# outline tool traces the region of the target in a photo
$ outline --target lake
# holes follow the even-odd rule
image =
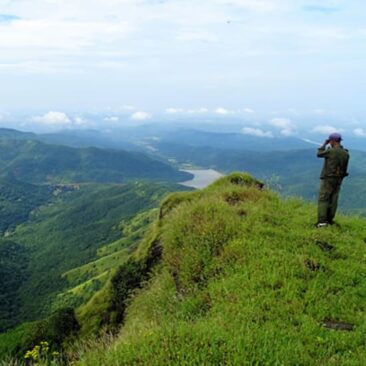
[[[222,177],[223,177],[223,175],[217,171],[213,169],[195,170],[191,169],[193,170],[180,170],[189,173],[195,176],[192,180],[191,180],[179,183],[185,186],[194,188],[199,189],[205,188],[216,180]]]

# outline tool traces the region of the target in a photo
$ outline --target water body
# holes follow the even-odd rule
[[[203,170],[180,170],[189,173],[195,176],[192,180],[191,180],[180,183],[181,184],[185,186],[194,188],[199,189],[205,188],[216,180],[222,177],[223,177],[223,175],[217,171],[213,169],[207,169]]]

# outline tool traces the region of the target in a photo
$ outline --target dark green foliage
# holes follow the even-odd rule
[[[9,355],[16,356],[22,359],[25,352],[34,348],[34,347],[42,342],[47,341],[53,350],[62,351],[64,342],[70,337],[76,336],[80,328],[73,309],[71,308],[63,308],[56,311],[47,318],[31,323],[25,323],[21,326],[6,334],[0,335],[0,343],[3,343],[0,347],[0,356]]]
[[[42,205],[50,200],[52,196],[52,187],[48,186],[37,186],[29,183],[21,182],[18,180],[8,177],[4,178],[0,178],[0,234],[5,232],[6,230],[13,229],[18,224],[27,220],[32,210]]]
[[[30,334],[34,333],[35,327],[35,323],[24,323],[19,326],[5,333],[0,333],[0,361],[1,361],[8,356],[17,356],[21,359],[25,351],[27,350],[25,344],[26,340],[30,338]]]
[[[98,249],[120,237],[120,231],[117,225],[125,218],[130,218],[140,212],[158,205],[162,196],[176,187],[174,186],[150,183],[136,183],[125,185],[91,185],[83,186],[78,190],[66,194],[53,204],[43,208],[26,224],[19,226],[11,238],[29,249],[31,253],[28,271],[29,275],[20,290],[22,304],[19,310],[19,320],[33,320],[41,316],[46,316],[49,312],[55,295],[59,292],[66,289],[68,284],[66,279],[61,277],[62,274],[96,259]],[[84,282],[86,278],[80,277],[79,283]],[[73,286],[79,284],[74,282]]]
[[[112,302],[108,312],[115,318],[110,318],[108,322],[117,325],[123,321],[128,299],[134,290],[140,287],[147,274],[145,264],[131,258],[122,266],[118,270],[111,281],[112,285]]]
[[[0,297],[0,333],[15,325],[17,319],[14,317],[20,305],[19,301],[18,292],[19,289],[26,279],[27,275],[28,254],[26,249],[22,246],[9,240],[0,240],[0,290],[1,288]]]
[[[64,309],[59,309],[53,314],[51,316],[48,321],[46,337],[44,339],[50,340],[54,344],[61,346],[64,340],[71,335],[75,334],[79,331],[80,327],[76,318],[75,315],[74,309],[70,308],[62,308]]]
[[[122,266],[117,271],[111,281],[112,294],[111,299],[111,304],[108,310],[109,314],[105,319],[109,325],[119,325],[124,321],[125,311],[128,305],[128,301],[130,297],[136,289],[140,288],[149,277],[153,268],[159,261],[162,255],[162,247],[159,239],[156,238],[150,242],[150,247],[148,248],[148,252],[145,258],[139,260],[132,257]]]

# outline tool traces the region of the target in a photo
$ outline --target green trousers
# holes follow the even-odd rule
[[[318,206],[318,223],[332,223],[335,216],[337,210],[338,200],[340,190],[342,182],[342,178],[338,178],[327,178],[321,179],[320,191],[319,195]]]

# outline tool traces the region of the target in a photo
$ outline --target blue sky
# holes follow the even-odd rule
[[[274,119],[290,119],[292,124],[322,116],[323,127],[337,123],[347,124],[361,135],[360,130],[366,131],[364,101],[366,90],[366,26],[364,20],[366,4],[363,0],[107,0],[0,0],[0,118],[21,111],[35,121],[75,124],[75,113],[108,112],[112,118],[120,112],[129,115],[131,120],[147,120],[159,116],[193,116],[200,118],[206,114],[224,117],[253,118],[254,114],[270,121]]]

